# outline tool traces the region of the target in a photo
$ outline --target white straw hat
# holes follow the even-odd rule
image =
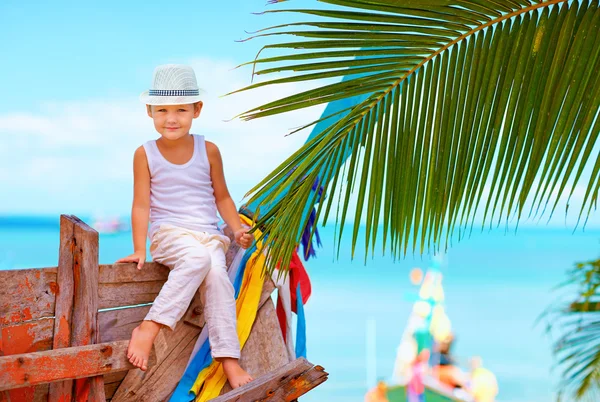
[[[190,66],[173,64],[159,65],[154,71],[153,80],[153,84],[150,90],[143,92],[140,96],[140,100],[147,105],[166,105],[189,104],[197,102],[203,98],[200,95],[201,91],[198,87],[194,71]]]

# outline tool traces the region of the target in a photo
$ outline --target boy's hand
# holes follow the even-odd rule
[[[246,232],[246,229],[242,228],[234,232],[235,240],[242,248],[246,249],[250,247],[251,246],[254,239],[254,236]]]
[[[126,257],[120,259],[115,262],[118,263],[125,263],[136,262],[137,264],[137,270],[141,270],[144,264],[146,256],[146,252],[144,251],[138,251]]]

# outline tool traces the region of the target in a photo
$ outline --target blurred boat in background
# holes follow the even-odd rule
[[[443,276],[437,261],[424,274],[420,268],[413,269],[410,273],[410,279],[413,285],[420,286],[417,294],[409,295],[414,304],[398,347],[392,378],[389,383],[381,381],[365,395],[365,402],[493,402],[498,392],[498,387],[493,373],[481,367],[481,358],[473,358],[470,373],[461,369],[450,354],[452,343],[454,339],[451,322],[445,311],[444,292],[442,282]]]
[[[130,225],[119,217],[111,217],[107,218],[97,217],[93,217],[91,226],[97,231],[101,234],[115,234],[127,231],[130,229]]]

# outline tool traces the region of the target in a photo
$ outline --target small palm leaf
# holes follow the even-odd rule
[[[252,61],[258,75],[288,72],[295,74],[249,86],[239,91],[280,83],[311,81],[344,76],[348,79],[298,93],[253,109],[239,116],[243,119],[254,119],[362,95],[361,101],[305,145],[249,192],[262,204],[258,222],[268,237],[270,262],[288,262],[314,204],[319,203],[317,219],[328,219],[334,200],[338,202],[337,220],[340,238],[347,218],[353,214],[353,255],[361,223],[366,223],[365,248],[373,250],[380,226],[383,222],[383,248],[398,256],[412,250],[438,249],[458,230],[459,237],[471,228],[478,210],[489,224],[528,213],[542,216],[547,209],[551,216],[561,196],[567,192],[570,199],[588,161],[595,161],[579,215],[586,217],[597,198],[600,181],[600,159],[595,148],[600,130],[600,11],[597,0],[572,1],[484,0],[320,0],[336,7],[330,9],[269,11],[319,17],[316,21],[281,25],[261,32],[257,36],[293,35],[297,40],[266,45],[262,50],[275,49],[280,54]],[[322,194],[311,190],[316,180],[328,186]],[[358,195],[355,209],[350,211],[354,195]]]
[[[554,345],[554,352],[562,372],[561,394],[568,400],[583,400],[600,401],[600,260],[577,264],[569,274],[570,280],[565,286],[570,298],[564,303],[547,311],[546,317],[550,323],[549,330],[559,332],[559,336]],[[575,297],[572,296],[575,286]]]

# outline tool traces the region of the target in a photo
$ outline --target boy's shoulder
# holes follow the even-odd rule
[[[219,149],[216,144],[210,141],[206,140],[205,141],[206,150],[209,155],[219,153]]]
[[[135,150],[134,155],[134,159],[147,159],[145,148],[143,145],[141,145]]]
[[[136,148],[135,153],[136,154],[144,154],[144,156],[146,152],[145,149],[144,145],[140,145],[140,146]]]

